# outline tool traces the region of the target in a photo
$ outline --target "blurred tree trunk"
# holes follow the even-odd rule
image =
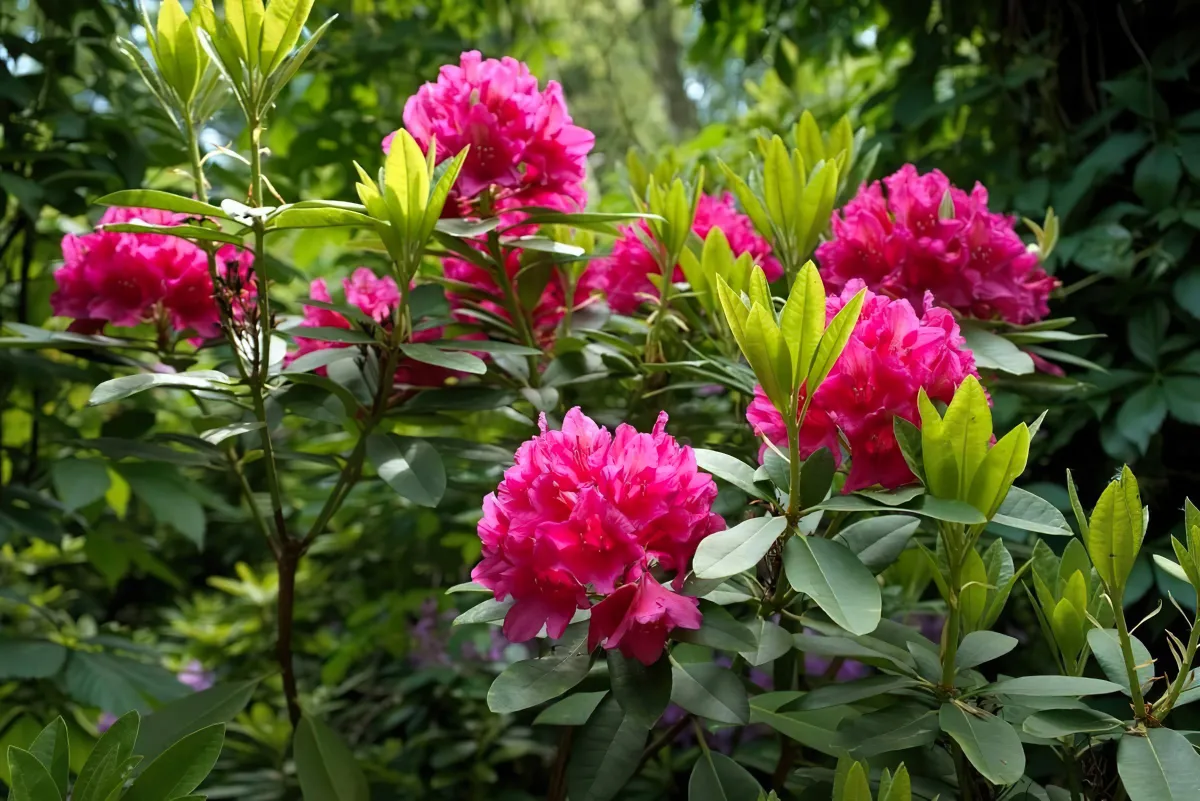
[[[678,136],[696,131],[699,126],[696,107],[686,93],[681,65],[682,48],[674,33],[674,18],[677,7],[674,0],[643,0],[643,7],[648,18],[657,61],[657,76],[660,88],[667,105],[668,116]]]

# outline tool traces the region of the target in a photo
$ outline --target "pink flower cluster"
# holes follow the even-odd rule
[[[481,308],[507,322],[512,323],[511,316],[503,302],[503,293],[490,271],[464,259],[452,257],[442,260],[445,278],[466,285],[482,298],[471,298],[467,293],[448,290],[447,297],[453,308],[462,310],[471,300]],[[548,349],[554,342],[559,324],[564,318],[567,307],[564,286],[556,269],[530,314],[534,335],[540,347]],[[578,309],[592,302],[601,290],[599,275],[595,269],[585,269],[575,287],[572,308]],[[512,249],[505,253],[505,267],[508,278],[514,285],[514,291],[519,291],[521,280],[534,280],[532,276],[520,277],[522,250]],[[458,316],[466,322],[477,322],[460,311]]]
[[[607,292],[609,307],[619,314],[633,314],[645,301],[657,298],[658,291],[647,277],[659,271],[654,256],[646,247],[638,233],[649,237],[649,226],[640,221],[636,226],[623,226],[609,257],[597,261],[593,267]],[[757,233],[750,218],[736,211],[733,195],[727,193],[721,196],[701,195],[692,229],[701,240],[706,238],[711,229],[718,228],[724,233],[735,257],[748,252],[772,282],[782,276],[784,270],[772,255],[770,244]],[[681,281],[685,277],[677,266],[672,280]]]
[[[401,299],[396,282],[390,276],[378,277],[367,267],[359,267],[350,277],[343,280],[345,300],[379,324],[389,323],[393,312]],[[443,368],[404,358],[397,368],[394,380],[396,384],[425,387],[440,386],[453,372]],[[312,306],[304,306],[304,321],[295,329],[296,333],[306,327],[322,327],[351,329],[355,326],[343,315],[333,310]],[[297,350],[288,356],[288,363],[305,354],[324,349],[351,347],[345,343],[317,340],[296,335]],[[324,279],[314,279],[310,284],[310,299],[330,303],[332,299]],[[443,332],[441,326],[414,331],[411,338],[412,342],[426,342],[441,339]]]
[[[198,246],[180,238],[158,234],[110,232],[102,229],[88,235],[66,235],[62,242],[64,265],[54,273],[57,287],[50,300],[55,315],[74,318],[71,330],[92,333],[101,331],[106,323],[128,328],[158,318],[179,331],[190,329],[205,339],[218,334],[220,318],[206,256]],[[253,254],[228,244],[217,253],[218,272],[236,314],[256,295],[252,273]],[[153,209],[109,207],[100,220],[101,225],[138,221],[157,226],[172,226],[183,223],[186,216]]]
[[[589,641],[650,664],[661,654],[668,633],[675,628],[699,628],[701,617],[696,600],[664,587],[651,571],[674,573],[673,589],[679,590],[700,540],[725,526],[723,519],[710,511],[717,490],[711,477],[697,470],[694,452],[666,433],[667,414],[661,412],[652,433],[645,434],[624,423],[612,435],[576,408],[566,414],[561,432],[548,429],[544,414],[540,421],[541,433],[521,446],[495,493],[484,498],[484,515],[477,528],[483,544],[483,559],[472,572],[473,579],[493,591],[496,600],[514,598],[504,622],[504,634],[513,641],[529,640],[545,626],[548,636],[560,638],[577,610],[591,608]],[[592,596],[602,596],[594,606]]]
[[[842,459],[840,438],[844,436],[852,465],[843,491],[848,492],[878,485],[891,489],[915,480],[894,439],[893,420],[897,415],[919,426],[917,403],[918,390],[923,388],[930,398],[948,403],[967,374],[977,375],[974,360],[950,311],[932,305],[932,296],[926,294],[923,314],[919,318],[908,300],[896,300],[868,291],[858,322],[844,350],[828,377],[815,392],[800,432],[800,456],[805,459],[820,447],[829,447],[839,465]],[[788,447],[784,420],[759,387],[746,415],[757,436],[763,436],[781,448]],[[827,298],[827,318],[832,318],[864,284],[855,278],[847,283],[841,295]]]
[[[423,85],[406,103],[403,115],[404,126],[424,150],[436,139],[438,162],[470,148],[455,188],[446,213],[448,217],[469,213],[479,195],[492,188],[494,209],[506,209],[524,206],[543,206],[565,211],[578,211],[587,204],[584,184],[587,156],[594,144],[594,134],[572,123],[559,83],[550,80],[543,91],[526,64],[509,57],[485,60],[477,50],[462,53],[459,65],[443,65],[436,82]],[[385,152],[390,148],[391,134],[382,142]]]
[[[970,194],[952,186],[946,176],[936,169],[921,176],[911,163],[882,181],[887,190],[886,200],[879,181],[862,187],[854,199],[832,217],[833,239],[820,245],[816,253],[826,285],[838,291],[850,281],[859,278],[873,291],[908,300],[915,306],[922,304],[925,293],[931,291],[937,303],[978,319],[1000,319],[1020,325],[1040,320],[1049,313],[1048,296],[1059,283],[1042,269],[1036,254],[1028,251],[1014,229],[1014,218],[988,211],[986,189],[978,182]],[[954,216],[943,219],[938,211],[947,192],[952,200]]]

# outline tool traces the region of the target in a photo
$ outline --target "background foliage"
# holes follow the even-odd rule
[[[805,108],[826,122],[848,112],[881,147],[876,176],[909,162],[945,171],[960,187],[983,181],[996,207],[1039,219],[1048,204],[1064,219],[1063,236],[1050,268],[1065,284],[1051,312],[1077,318],[1072,331],[1102,336],[1062,347],[1077,357],[1064,382],[1031,375],[995,385],[997,431],[1050,407],[1024,486],[1068,509],[1062,474],[1070,465],[1080,486],[1097,489],[1123,460],[1135,466],[1148,507],[1174,511],[1198,479],[1191,452],[1200,422],[1200,278],[1195,237],[1200,225],[1200,111],[1190,73],[1200,52],[1194,8],[1188,2],[922,2],[918,0],[702,0],[693,7],[662,0],[496,0],[484,3],[339,0],[318,5],[315,17],[340,16],[270,119],[270,169],[280,196],[352,198],[351,160],[377,164],[379,139],[399,125],[404,100],[464,48],[525,58],[539,76],[561,79],[575,120],[598,134],[590,178],[597,208],[629,211],[627,151],[636,147],[644,164],[702,165],[716,189],[716,159],[747,166],[757,131],[787,132]],[[179,694],[172,675],[194,658],[229,682],[264,678],[251,706],[231,727],[210,798],[294,798],[287,718],[272,668],[275,580],[228,471],[205,470],[221,453],[177,444],[197,431],[204,410],[173,395],[144,393],[117,407],[86,408],[89,389],[115,373],[120,357],[0,349],[0,635],[0,746],[29,743],[56,710],[69,709],[73,763],[83,763],[100,711],[150,707],[143,694]],[[555,738],[525,715],[491,715],[484,699],[493,674],[525,649],[494,640],[486,626],[449,627],[447,587],[465,579],[479,549],[474,530],[479,498],[493,486],[515,443],[529,436],[533,405],[520,398],[513,410],[415,416],[403,423],[442,439],[451,483],[437,511],[403,505],[378,481],[358,488],[300,575],[297,616],[299,669],[314,705],[352,743],[384,798],[522,798],[542,795]],[[131,186],[184,187],[187,181],[165,168],[183,161],[161,112],[111,45],[115,34],[144,39],[131,4],[98,0],[26,0],[0,10],[0,318],[13,334],[46,323],[61,234],[85,230],[98,195]],[[343,276],[368,259],[340,234],[320,230],[277,239],[271,266],[299,299],[313,276]],[[749,433],[719,400],[696,398],[672,417],[686,436],[752,451]],[[1180,604],[1194,601],[1145,557],[1136,568],[1125,598],[1136,621],[1172,589]],[[605,423],[649,412],[625,409],[619,382],[561,390],[560,409],[587,391],[589,412]],[[684,785],[674,770],[695,757],[682,748],[631,786],[634,797],[658,798]],[[223,197],[245,190],[245,166],[220,156],[213,173]],[[87,657],[21,650],[22,637],[95,645]],[[237,120],[222,117],[204,134],[209,145],[246,146]],[[1147,623],[1141,637],[1165,661],[1162,630],[1180,619],[1169,611]],[[1013,630],[1037,631],[1028,605],[1018,598],[1007,613]],[[1149,550],[1160,550],[1178,514],[1151,521]],[[321,490],[297,480],[288,493],[318,502]],[[1045,659],[1037,637],[1012,659]]]

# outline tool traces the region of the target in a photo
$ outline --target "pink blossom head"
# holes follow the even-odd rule
[[[511,58],[484,59],[477,50],[462,53],[459,64],[442,66],[437,81],[423,85],[406,103],[403,115],[405,127],[425,150],[436,140],[438,163],[470,147],[453,194],[467,209],[484,191],[493,190],[496,209],[536,205],[576,212],[586,204],[585,178],[586,161],[595,141],[592,133],[572,123],[559,83],[550,80],[543,91],[526,64]],[[385,152],[391,147],[391,134],[382,142]]]
[[[1020,325],[1040,320],[1049,313],[1048,298],[1058,281],[1046,274],[1035,254],[1028,251],[1014,229],[1014,218],[988,211],[986,189],[978,183],[969,194],[953,186],[944,174],[937,170],[921,175],[911,163],[880,182],[862,186],[857,196],[832,217],[833,238],[819,246],[816,253],[826,285],[836,291],[858,278],[874,291],[909,300],[913,307],[923,306],[925,294],[930,291],[938,304],[980,319],[1000,319]],[[940,210],[947,196],[954,215],[943,218]]]
[[[695,602],[662,587],[650,574],[654,571],[673,573],[678,590],[700,540],[725,526],[723,520],[710,509],[717,490],[710,476],[697,471],[694,452],[666,433],[666,414],[662,414],[651,433],[641,433],[624,423],[612,435],[576,408],[567,413],[560,431],[551,430],[542,415],[539,435],[520,446],[497,491],[484,499],[484,515],[478,526],[484,557],[471,576],[493,592],[497,600],[514,599],[504,623],[505,636],[514,641],[530,639],[544,627],[551,637],[560,637],[576,610],[591,608],[594,598],[600,598],[601,621],[591,635],[611,648],[620,647],[626,629],[633,628],[628,648],[635,648],[639,658],[660,654],[668,631],[676,626],[699,626]],[[618,627],[634,607],[642,622]],[[668,610],[652,614],[652,607]]]
[[[649,227],[642,221],[635,226],[623,226],[609,256],[596,261],[592,268],[597,273],[606,293],[610,308],[621,314],[632,314],[644,303],[658,298],[658,291],[648,277],[659,270],[654,256],[646,247],[642,237],[649,237]],[[774,281],[783,275],[783,268],[773,256],[769,243],[757,233],[750,218],[735,209],[733,196],[727,193],[720,196],[701,194],[692,230],[702,241],[713,228],[718,228],[725,234],[735,258],[748,252],[761,267],[769,280]],[[685,277],[677,265],[672,280],[681,281]]]
[[[205,252],[182,238],[150,233],[127,233],[105,230],[105,225],[135,221],[170,227],[182,223],[186,216],[154,209],[107,208],[96,232],[80,236],[68,235],[62,241],[64,264],[55,274],[57,289],[50,299],[55,314],[82,321],[86,329],[99,331],[106,323],[127,328],[152,319],[164,319],[177,331],[190,329],[205,337],[217,334],[220,317]],[[253,297],[252,254],[228,244],[217,253],[218,275],[230,277],[229,264],[236,264],[237,281],[229,280],[221,290],[230,294],[229,301],[236,314],[245,297]]]
[[[894,436],[894,420],[897,415],[919,426],[917,395],[922,388],[931,398],[948,403],[966,375],[977,375],[974,359],[952,315],[944,309],[926,306],[920,318],[907,300],[896,300],[868,291],[854,331],[826,380],[818,387],[801,428],[800,456],[804,459],[819,447],[831,447],[839,464],[842,450],[838,443],[844,440],[850,459],[850,471],[843,489],[847,492],[878,485],[891,489],[914,480]],[[783,449],[787,447],[786,428],[782,417],[759,388],[746,416],[756,433]],[[840,294],[827,298],[827,318],[832,318],[863,286],[856,278]]]
[[[661,655],[669,632],[676,628],[698,629],[702,621],[697,599],[672,592],[657,582],[650,574],[646,573],[634,583],[626,584],[593,607],[588,637],[590,650],[601,644],[608,649],[619,648],[626,657],[635,658],[647,666],[653,664]]]

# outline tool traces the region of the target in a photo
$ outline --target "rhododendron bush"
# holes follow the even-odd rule
[[[101,735],[83,766],[68,755],[66,716],[7,750],[13,800],[188,799],[215,764],[220,782],[212,797],[355,799],[383,797],[406,750],[443,724],[443,712],[414,717],[400,701],[469,663],[481,674],[479,736],[518,729],[525,775],[499,776],[466,739],[433,760],[474,759],[490,784],[559,801],[602,801],[622,797],[711,799],[1200,798],[1200,759],[1172,712],[1200,696],[1191,672],[1200,626],[1152,658],[1122,612],[1149,518],[1128,467],[1104,487],[1066,485],[1074,523],[1022,478],[1037,454],[1044,416],[1018,379],[1073,363],[1048,345],[1083,338],[1053,314],[1058,280],[1045,269],[1059,229],[1053,213],[1024,230],[977,183],[968,193],[929,164],[872,177],[876,153],[845,117],[825,129],[806,111],[789,136],[761,136],[750,170],[685,164],[636,179],[625,211],[600,210],[587,194],[594,135],[573,120],[562,87],[515,59],[465,52],[395,109],[373,163],[354,163],[356,198],[284,197],[270,177],[272,106],[333,20],[305,34],[307,3],[196,3],[190,14],[167,0],[149,31],[149,55],[123,43],[189,157],[174,185],[107,193],[94,232],[66,235],[54,280],[52,329],[15,328],[6,346],[83,355],[117,372],[91,389],[89,402],[113,417],[70,443],[48,480],[70,513],[132,490],[201,550],[207,512],[238,523],[238,580],[213,576],[208,583],[254,605],[253,626],[173,624],[176,637],[221,644],[221,668],[173,654],[170,672],[135,643],[81,625],[0,639],[0,666],[23,659],[17,676],[53,687],[79,734]],[[350,656],[326,654],[331,631],[311,632],[312,576],[378,571],[417,601],[406,607],[355,595],[345,628],[374,623]],[[445,524],[467,565],[405,587],[402,557],[362,555],[362,542],[384,528],[408,543]],[[1186,501],[1181,536],[1153,559],[1179,590],[1200,587],[1200,513]],[[338,231],[339,271],[287,282],[277,254],[303,236]],[[217,762],[227,725],[272,743],[273,768],[248,777]],[[245,117],[244,153],[212,148],[201,134],[224,104]],[[167,409],[190,428],[126,437],[117,409]],[[212,190],[213,155],[238,155],[241,187]],[[202,470],[218,478],[202,506],[183,490]],[[1081,765],[1114,764],[1105,786],[1081,782]],[[1015,655],[1033,642],[1051,656],[1031,672]],[[367,662],[401,671],[374,685],[358,670]],[[269,641],[270,668],[246,657],[259,639]],[[453,797],[431,783],[399,797]],[[138,568],[162,576],[165,568],[139,550]],[[98,690],[97,673],[113,676],[119,691]],[[114,557],[88,535],[91,558]],[[371,713],[345,713],[354,695]]]

